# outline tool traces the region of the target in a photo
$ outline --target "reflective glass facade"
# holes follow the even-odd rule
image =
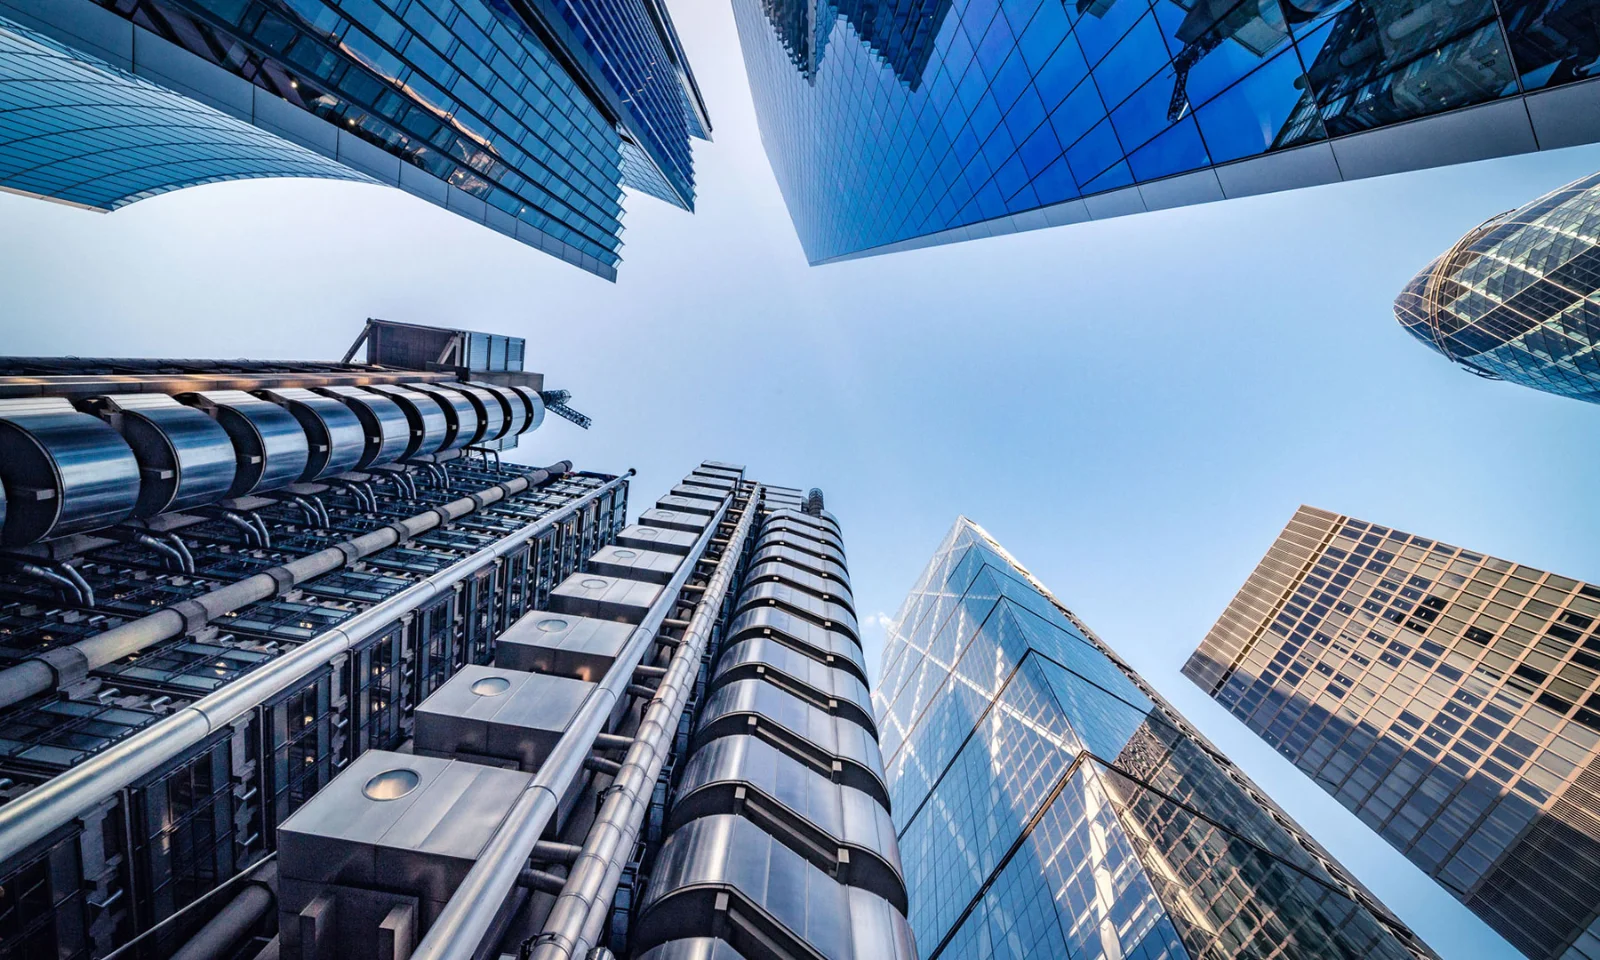
[[[1600,587],[1314,508],[1301,507],[1185,667],[1184,673],[1529,957],[1585,960],[1600,957],[1600,628]]]
[[[131,41],[126,50],[130,68],[354,167],[482,222],[610,279],[620,259],[622,186],[633,186],[687,209],[694,203],[690,136],[708,134],[705,112],[665,11],[651,0],[64,0],[35,13],[48,32],[65,42],[108,35],[107,13],[182,49]],[[327,125],[281,115],[310,113]]]
[[[1472,372],[1488,378],[1507,380],[1562,396],[1600,403],[1600,261],[1600,178],[1599,174],[1577,180],[1516,210],[1494,217],[1469,233],[1415,277],[1395,300],[1395,316],[1413,336]]]
[[[1343,142],[1398,124],[1586,79],[1600,48],[1594,2],[1468,0],[1450,4],[1381,0],[914,0],[881,4],[846,0],[732,0],[765,145],[807,255],[813,263],[877,252],[1540,148],[1593,125],[1549,118],[1489,113],[1449,126],[1455,148],[1421,136]],[[1296,158],[1270,164],[1240,164],[1252,158],[1294,152]],[[1222,170],[1164,183],[1169,177],[1223,166]]]
[[[910,921],[924,960],[1058,956],[1080,958],[1414,958],[1434,955],[1246,778],[980,528],[963,517],[945,539],[893,623],[874,702],[881,729],[893,815],[910,895]]]
[[[12,21],[0,17],[0,187],[96,209],[109,210],[177,188],[220,180],[287,176],[366,180],[363,174],[196,101],[178,95],[98,59],[86,57]]]

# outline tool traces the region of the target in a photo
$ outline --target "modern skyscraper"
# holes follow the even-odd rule
[[[1600,46],[1589,5],[1543,0],[1422,5],[1404,0],[1250,0],[1241,4],[1187,0],[974,0],[889,4],[842,0],[732,0],[764,143],[807,256],[815,264],[935,244],[1599,140],[1600,86],[1585,81]]]
[[[924,960],[1033,957],[1417,959],[1434,955],[982,529],[962,517],[941,545],[892,624],[875,704],[883,734],[893,815],[911,898],[909,918]]]
[[[1566,397],[1600,403],[1600,249],[1600,173],[1569,184],[1523,206],[1485,221],[1421,271],[1395,299],[1395,316],[1413,336],[1471,372],[1490,379],[1502,379]]]
[[[619,263],[622,185],[692,210],[694,189],[690,136],[709,137],[710,122],[666,10],[657,0],[0,0],[0,187],[104,211],[184,186],[250,177],[317,176],[385,183],[405,190],[611,280]]]
[[[1318,509],[1301,507],[1183,669],[1190,678],[1530,958],[1600,958],[1600,695],[1600,587]]]
[[[489,383],[462,366],[98,360],[0,360],[0,959],[179,958],[190,960],[525,957],[590,959],[592,946],[653,959],[798,956],[845,960],[916,960],[839,529],[820,495],[751,481],[741,467],[706,461],[628,525],[629,477],[509,464],[492,445],[538,426],[540,394],[504,369]],[[455,337],[475,357],[473,335],[377,322],[367,326],[368,349],[386,357]]]

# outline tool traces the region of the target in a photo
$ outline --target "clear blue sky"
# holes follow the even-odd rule
[[[224,183],[145,201],[108,217],[0,194],[0,353],[337,358],[368,315],[525,335],[530,362],[596,420],[587,435],[553,417],[524,449],[525,458],[614,471],[636,466],[635,512],[704,457],[742,462],[769,481],[822,488],[844,524],[862,619],[891,614],[958,512],[983,524],[1449,960],[1516,957],[1503,942],[1181,677],[1178,669],[1302,501],[1588,580],[1600,580],[1600,408],[1466,375],[1411,340],[1391,318],[1391,297],[1416,270],[1482,219],[1600,167],[1600,149],[1584,148],[1043,231],[813,269],[806,265],[760,146],[726,0],[673,6],[716,126],[714,143],[696,145],[700,211],[692,216],[646,197],[630,197],[621,280],[614,286],[391,189],[314,181]],[[883,633],[868,627],[874,658]]]

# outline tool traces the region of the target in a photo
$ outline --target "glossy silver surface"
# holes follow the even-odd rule
[[[847,565],[847,560],[842,551],[818,538],[800,534],[790,529],[779,526],[770,530],[764,530],[757,544],[758,550],[766,546],[776,544],[785,545],[802,552],[810,553],[842,565]]]
[[[396,399],[353,386],[317,387],[316,392],[344,403],[359,419],[366,436],[365,449],[356,469],[364,469],[370,466],[392,463],[406,456],[414,441],[410,420]]]
[[[716,501],[720,502],[726,495],[731,485],[721,487],[717,486],[695,484],[686,481],[673,487],[670,493],[675,496],[694,498]]]
[[[865,682],[867,678],[864,655],[858,644],[846,634],[828,629],[780,608],[767,606],[744,611],[734,618],[728,630],[729,641],[733,642],[752,636],[770,636],[781,642],[795,647],[813,658],[849,669]]]
[[[844,552],[842,538],[839,533],[826,526],[813,523],[801,522],[800,518],[804,516],[795,514],[790,511],[782,511],[775,514],[763,528],[763,534],[781,530],[811,540],[825,544],[838,552],[839,557],[844,557]],[[806,521],[814,518],[805,517]]]
[[[633,624],[641,623],[664,589],[661,585],[588,572],[573,574],[552,590],[548,605],[553,612]]]
[[[693,820],[672,833],[663,844],[643,906],[643,915],[633,933],[635,946],[644,949],[722,926],[733,946],[751,955],[770,956],[769,952],[754,953],[763,938],[776,940],[795,955],[804,955],[792,943],[808,944],[828,960],[917,960],[913,938],[905,918],[889,902],[868,891],[841,884],[747,820],[732,815],[715,815]],[[726,894],[730,922],[719,925],[718,893]]]
[[[770,579],[782,582],[801,589],[823,600],[836,602],[854,611],[853,597],[847,585],[833,578],[815,573],[813,569],[779,559],[766,559],[752,565],[746,579],[752,583]]]
[[[704,530],[710,519],[707,515],[696,512],[651,508],[640,513],[639,524],[697,535]]]
[[[691,513],[709,516],[715,512],[721,500],[707,500],[703,498],[669,494],[658,499],[657,506],[660,510],[681,513]]]
[[[877,727],[867,686],[849,669],[824,663],[769,637],[757,636],[727,646],[718,662],[711,681],[712,687],[738,679],[767,679],[810,701],[816,706],[855,722],[877,737]]]
[[[523,616],[495,640],[495,664],[500,667],[595,682],[605,676],[634,629],[629,624],[547,611],[534,611]]]
[[[632,547],[612,545],[603,547],[591,557],[588,563],[589,570],[604,575],[665,585],[670,580],[682,562],[682,556],[666,552],[644,550]]]
[[[457,393],[465,397],[472,406],[478,417],[481,429],[466,445],[496,440],[506,436],[510,425],[510,418],[506,403],[499,396],[481,388],[458,382],[447,382],[436,385],[443,391]]]
[[[636,549],[664,552],[682,556],[688,554],[698,538],[697,533],[671,530],[656,526],[636,524],[625,527],[619,534],[616,543],[620,546]]]
[[[440,447],[440,451],[458,449],[475,442],[483,433],[483,422],[478,406],[464,394],[457,391],[444,389],[432,383],[404,383],[407,388],[432,398],[446,416],[447,424],[447,437]]]
[[[612,670],[604,678],[549,759],[518,799],[511,813],[459,890],[412,955],[412,960],[465,960],[478,956],[485,939],[500,917],[538,840],[557,813],[559,795],[565,792],[581,771],[596,738],[623,695],[647,650],[654,648],[655,639],[692,570],[692,562],[702,555],[712,536],[708,529],[696,544],[687,561],[631,635]]]
[[[506,423],[504,436],[518,436],[528,429],[532,412],[523,395],[509,387],[475,381],[468,381],[467,385],[498,400]]]
[[[455,760],[372,750],[365,752],[278,827],[282,945],[286,959],[302,956],[297,914],[318,896],[329,896],[336,904],[337,957],[368,956],[376,939],[378,914],[370,924],[361,922],[363,892],[397,894],[419,900],[421,927],[431,922],[470,869],[530,778],[524,773]],[[405,771],[416,776],[416,786],[390,799],[374,799],[366,789],[373,779]]]
[[[299,479],[309,481],[334,476],[355,469],[367,452],[367,432],[357,415],[341,401],[301,388],[281,388],[259,391],[257,395],[287,409],[299,422],[307,437],[309,454],[306,467]]]
[[[365,390],[381,394],[396,403],[404,414],[409,424],[410,441],[401,459],[438,453],[451,438],[453,431],[442,405],[434,398],[401,385],[391,384],[366,385]]]
[[[7,546],[19,546],[48,537],[88,530],[120,522],[131,515],[139,497],[139,465],[130,447],[118,433],[96,417],[76,410],[67,400],[58,398],[0,400],[0,480],[6,488],[6,523],[0,537]]]
[[[770,560],[779,560],[822,576],[837,580],[848,586],[849,582],[847,568],[836,561],[827,559],[780,544],[757,548],[752,555],[752,564],[758,564]]]
[[[634,851],[664,767],[675,746],[679,729],[727,597],[734,587],[741,559],[757,518],[753,495],[739,503],[729,500],[719,518],[736,519],[710,573],[701,583],[697,602],[672,651],[668,665],[644,708],[634,737],[610,786],[605,789],[599,810],[553,906],[528,960],[575,960],[595,957],[591,949],[600,942],[624,868]]]
[[[135,516],[151,517],[169,510],[180,510],[211,503],[226,497],[235,480],[237,454],[226,429],[205,414],[162,394],[117,394],[94,398],[88,404],[126,439],[139,463],[141,483]]]
[[[509,761],[525,772],[534,772],[543,763],[596,685],[579,680],[469,664],[461,669],[415,709],[415,750],[420,754],[484,762]]]
[[[707,937],[697,937],[673,940],[655,947],[639,955],[639,960],[748,960],[725,941]]]
[[[814,620],[826,628],[839,630],[859,641],[859,628],[852,612],[841,604],[827,601],[780,581],[766,581],[750,586],[740,594],[736,612],[760,606],[778,606]]]
[[[722,474],[695,470],[689,477],[685,478],[685,482],[726,491],[732,490],[739,482],[736,478]]]
[[[842,882],[865,888],[892,902],[902,913],[906,910],[907,897],[893,821],[886,810],[868,794],[833,780],[759,738],[735,735],[710,742],[695,753],[683,767],[669,821],[669,831],[699,817],[732,812],[756,822],[774,836]],[[839,848],[849,848],[849,858],[838,858]]]
[[[696,733],[697,742],[704,744],[718,737],[754,733],[819,769],[826,769],[838,761],[841,781],[864,791],[886,806],[889,801],[882,774],[883,764],[876,737],[861,725],[834,715],[764,680],[735,680],[708,692]]]
[[[233,497],[274,490],[298,481],[305,471],[310,454],[306,433],[294,416],[282,407],[240,390],[210,390],[178,395],[177,400],[200,410],[217,421],[228,434],[236,452],[236,469],[234,482],[227,495]]]
[[[774,520],[781,519],[788,520],[811,526],[823,532],[831,532],[836,535],[840,534],[841,528],[833,516],[825,511],[817,515],[808,514],[794,508],[782,508],[773,510],[771,516]]]
[[[528,411],[526,423],[521,432],[525,433],[537,430],[544,422],[546,411],[546,406],[539,392],[530,387],[518,385],[512,385],[507,388],[516,393],[522,400]]]

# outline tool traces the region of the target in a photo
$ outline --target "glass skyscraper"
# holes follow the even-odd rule
[[[1316,508],[1301,507],[1183,669],[1186,675],[1529,957],[1538,960],[1594,960],[1600,952],[1600,587]]]
[[[808,258],[814,263],[1584,142],[1600,139],[1600,87],[1585,82],[1600,48],[1592,0],[1471,0],[1450,4],[1383,0],[926,0],[879,4],[849,0],[732,0],[764,144]]]
[[[217,180],[286,175],[335,176],[391,184],[612,280],[621,248],[622,186],[628,186],[692,210],[694,185],[690,137],[709,137],[710,122],[666,10],[657,0],[50,0],[0,0],[0,117],[0,187],[105,210],[163,192]]]
[[[892,809],[910,896],[910,920],[923,960],[1044,957],[1222,960],[1226,958],[1426,958],[1434,955],[985,532],[962,517],[942,543],[892,624],[874,703],[880,722]]]
[[[1395,316],[1413,336],[1471,372],[1490,379],[1501,379],[1566,397],[1600,403],[1600,233],[1600,173],[1577,180],[1522,207],[1487,220],[1427,266],[1406,287],[1395,300]]]

